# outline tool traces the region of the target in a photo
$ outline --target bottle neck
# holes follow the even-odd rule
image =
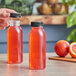
[[[43,29],[43,27],[41,26],[39,27],[32,27],[32,29]]]
[[[18,20],[11,20],[10,22],[10,26],[20,26],[20,21]]]

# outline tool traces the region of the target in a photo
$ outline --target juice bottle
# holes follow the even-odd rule
[[[46,66],[46,38],[45,33],[43,29],[43,25],[42,27],[43,23],[41,22],[31,22],[32,29],[31,30],[29,34],[29,69],[36,70],[40,70],[45,68]]]
[[[14,64],[21,63],[23,60],[23,32],[20,26],[20,21],[18,20],[14,20],[16,17],[16,19],[20,17],[20,14],[15,13],[11,13],[11,17],[14,18],[14,19],[10,21],[10,25],[7,31],[7,48],[8,62],[10,64]]]

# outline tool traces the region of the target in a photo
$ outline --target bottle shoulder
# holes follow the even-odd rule
[[[35,29],[37,30],[31,29],[29,33],[29,35],[45,35],[45,33],[44,29]]]
[[[7,32],[10,31],[10,32],[12,31],[16,32],[14,31],[18,32],[22,31],[22,28],[19,26],[9,26],[7,30]]]

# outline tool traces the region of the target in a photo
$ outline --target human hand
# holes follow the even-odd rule
[[[9,24],[10,18],[10,13],[16,13],[16,11],[9,9],[5,8],[1,8],[0,11],[0,29],[5,29],[5,26],[6,28]]]

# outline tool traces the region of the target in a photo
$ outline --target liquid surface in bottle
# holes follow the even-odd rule
[[[46,40],[45,33],[42,27],[32,27],[32,30],[30,31],[29,38],[29,68],[32,69],[36,70],[43,69],[46,67]]]
[[[14,63],[21,63],[23,60],[23,32],[20,26],[10,26],[7,31],[7,47],[8,59],[8,63],[11,63],[9,64]]]

